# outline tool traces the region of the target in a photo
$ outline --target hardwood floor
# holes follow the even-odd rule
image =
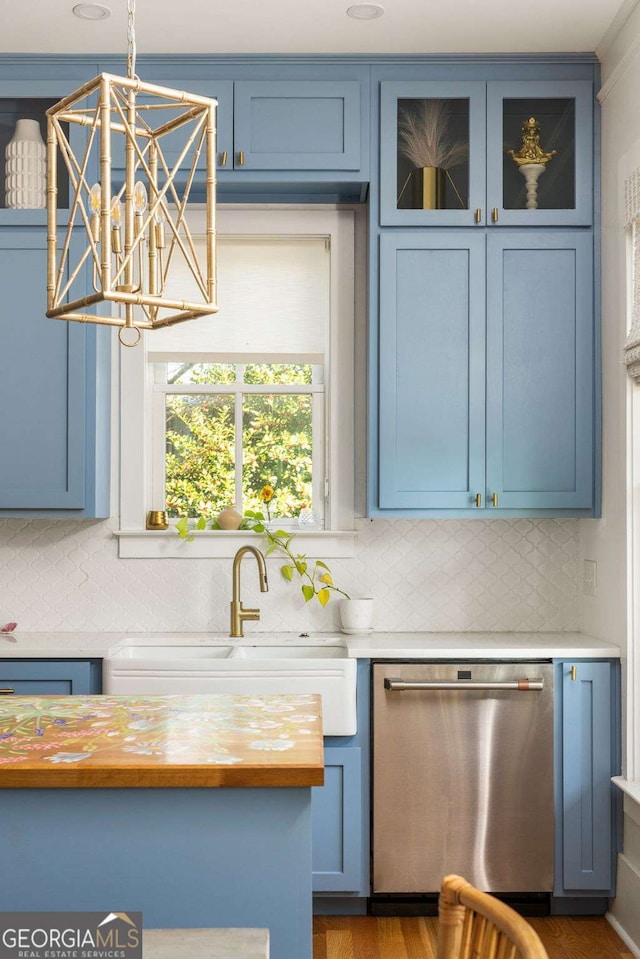
[[[313,959],[434,959],[437,919],[433,918],[413,917],[409,918],[353,917],[327,917],[314,917]],[[528,920],[538,933],[551,959],[633,959],[632,954],[603,917],[547,917]]]

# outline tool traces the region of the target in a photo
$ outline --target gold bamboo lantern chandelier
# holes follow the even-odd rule
[[[215,209],[216,177],[216,100],[142,82],[136,75],[135,0],[128,0],[128,35],[127,78],[101,74],[47,110],[47,219],[48,225],[47,316],[64,320],[118,326],[122,345],[133,346],[140,340],[141,330],[161,328],[216,312]],[[188,204],[201,156],[205,161],[205,263],[200,263],[187,219]],[[69,206],[66,230],[58,225],[58,155],[62,158],[69,180]],[[186,275],[190,278],[188,299],[175,289],[172,274]],[[125,157],[122,184],[113,181],[113,157]],[[88,274],[92,277],[93,293],[86,295]],[[84,128],[85,136],[78,136],[78,127]],[[171,135],[169,152],[165,138]]]

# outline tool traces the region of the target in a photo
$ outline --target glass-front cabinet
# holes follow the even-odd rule
[[[520,82],[488,82],[487,87],[487,221],[502,225],[590,226],[593,214],[593,183],[592,162],[593,140],[593,93],[591,81]]]
[[[484,209],[485,183],[485,118],[486,86],[485,82],[451,82],[391,81],[381,83],[381,161],[380,216],[382,225],[435,226],[466,226],[482,220]]]
[[[393,81],[381,83],[381,163],[380,220],[382,225],[428,226],[513,225],[590,225],[592,218],[592,81],[528,82],[448,82]]]

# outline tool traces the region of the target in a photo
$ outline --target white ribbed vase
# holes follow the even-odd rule
[[[46,147],[41,135],[38,121],[31,119],[18,119],[13,137],[5,148],[5,181],[6,207],[17,209],[39,209],[46,207]]]

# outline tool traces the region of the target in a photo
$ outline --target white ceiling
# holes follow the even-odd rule
[[[621,9],[618,22],[634,7],[637,0],[438,0],[377,0],[386,8],[382,18],[361,22],[345,16],[352,0],[156,0],[136,0],[136,32],[138,53],[353,53],[357,54],[579,52],[594,51]],[[98,22],[81,21],[71,13],[75,0],[0,0],[0,52],[25,53],[126,53],[127,0],[100,0],[112,9],[111,18]]]

